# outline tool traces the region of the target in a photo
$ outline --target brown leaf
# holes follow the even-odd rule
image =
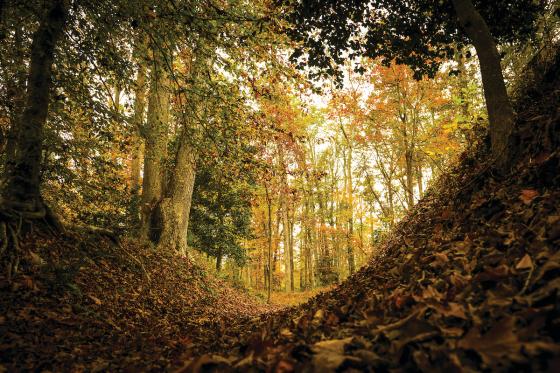
[[[193,373],[213,371],[225,371],[230,370],[231,366],[229,360],[223,357],[216,355],[206,355],[202,355],[191,362],[185,367],[175,372],[178,373]]]
[[[352,337],[348,337],[348,338],[323,341],[315,343],[311,348],[314,355],[312,360],[313,364],[318,372],[334,372],[349,356],[344,356],[344,346],[352,342]]]
[[[468,320],[464,307],[460,303],[450,302],[446,305],[434,303],[429,306],[441,314],[446,317],[454,317],[466,320]]]
[[[293,372],[294,370],[294,366],[291,362],[284,360],[280,360],[282,361],[279,361],[275,368],[274,372],[277,373],[286,373]]]
[[[527,205],[531,204],[531,203],[535,198],[539,196],[539,192],[533,189],[523,189],[519,197],[521,201]]]
[[[509,267],[504,264],[497,267],[485,267],[483,272],[482,272],[477,275],[478,280],[484,282],[486,281],[497,282],[509,276]]]
[[[542,352],[546,352],[555,355],[560,355],[560,345],[551,342],[541,341],[533,341],[531,342],[523,342],[523,349],[528,355],[533,356],[537,355]]]
[[[44,264],[44,260],[37,254],[32,251],[28,251],[30,252],[28,253],[31,264],[35,265],[36,266],[40,266]]]
[[[529,269],[533,268],[533,264],[531,258],[528,254],[524,254],[526,255],[519,261],[515,267],[516,269],[521,270],[525,269]]]
[[[465,337],[458,342],[458,347],[467,350],[473,350],[477,352],[487,366],[493,366],[499,363],[500,359],[506,358],[512,360],[518,360],[523,357],[520,354],[521,344],[517,336],[513,331],[515,324],[515,318],[507,316],[495,324],[489,331],[482,335],[478,326],[471,328]]]

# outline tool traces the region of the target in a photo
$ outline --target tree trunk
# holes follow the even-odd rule
[[[143,182],[142,187],[141,210],[142,217],[141,228],[141,236],[145,239],[149,239],[155,243],[159,241],[159,231],[157,217],[154,210],[163,197],[164,175],[164,166],[163,162],[166,156],[168,139],[167,134],[169,126],[170,112],[169,78],[165,67],[165,58],[155,46],[152,51],[154,58],[150,80],[150,91],[148,105],[147,121],[143,133],[145,141]]]
[[[459,21],[475,47],[479,60],[484,92],[489,120],[489,131],[491,142],[491,153],[499,170],[506,172],[511,161],[510,140],[515,120],[515,114],[507,93],[500,61],[500,57],[496,44],[484,19],[476,9],[471,0],[452,0]]]
[[[290,282],[291,286],[290,291],[294,292],[295,290],[294,273],[294,237],[293,233],[294,223],[294,217],[292,212],[292,216],[288,216],[289,238],[289,251],[290,273]],[[292,209],[296,208],[292,205]]]
[[[27,74],[25,62],[25,51],[20,49],[15,51],[14,62],[16,72],[11,76],[7,77],[7,86],[8,100],[14,104],[9,112],[10,125],[7,136],[5,147],[5,168],[14,166],[15,157],[15,153],[18,136],[19,124],[21,120],[21,116],[25,107],[26,81]],[[14,45],[21,45],[23,36],[23,26],[17,27],[14,33]]]
[[[347,209],[348,217],[347,224],[348,222],[347,231],[347,256],[349,275],[352,275],[355,271],[355,263],[353,241],[353,227],[354,223],[353,208],[353,191],[352,168],[352,149],[350,146],[348,149],[348,156],[346,164],[346,173],[345,171],[346,181]]]
[[[422,165],[420,161],[421,160],[417,160],[417,174],[416,172],[417,178],[418,192],[419,198],[422,198],[424,192],[423,183],[423,172]]]
[[[267,265],[268,271],[264,273],[266,274],[268,279],[267,298],[267,303],[271,302],[272,275],[271,269],[272,267],[272,202],[268,187],[269,186],[265,186],[266,197],[267,203],[267,220],[268,252],[268,261]]]
[[[216,256],[216,271],[219,272],[221,271],[222,263],[222,256],[223,258],[222,248],[220,247]]]
[[[408,122],[406,114],[400,115],[403,128],[402,130],[403,138],[403,145],[405,152],[405,175],[406,177],[405,190],[407,205],[408,210],[411,210],[414,204],[414,172],[413,149],[413,145],[408,133]]]
[[[161,214],[162,219],[161,224],[162,229],[160,239],[158,243],[158,247],[166,247],[178,252],[182,256],[186,256],[187,252],[187,235],[190,211],[195,178],[196,162],[195,155],[192,148],[188,144],[184,134],[182,134],[176,156],[175,165],[167,191],[166,195],[160,204]]]
[[[33,37],[25,103],[25,107],[18,123],[17,140],[15,147],[14,162],[8,169],[5,187],[2,192],[3,202],[12,205],[12,207],[25,212],[36,212],[44,209],[40,194],[40,178],[41,160],[43,145],[43,129],[47,118],[55,47],[62,34],[67,14],[67,8],[64,0],[52,0],[46,13]]]
[[[146,69],[144,59],[140,57],[138,63],[138,70],[136,79],[135,90],[134,112],[132,122],[133,120],[131,156],[130,172],[131,188],[132,192],[136,194],[140,188],[140,172],[142,152],[142,140],[141,135],[143,131],[144,123],[144,115],[146,103]],[[136,46],[136,53],[142,55],[144,52],[144,46],[141,44]]]
[[[294,291],[293,274],[293,249],[291,246],[291,242],[292,238],[290,236],[291,232],[289,214],[289,187],[287,179],[287,166],[284,155],[284,149],[282,144],[278,144],[279,165],[281,176],[282,186],[280,196],[280,207],[282,211],[283,238],[284,248],[284,258],[286,269],[286,291]]]

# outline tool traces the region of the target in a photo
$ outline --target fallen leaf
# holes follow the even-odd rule
[[[528,254],[524,254],[526,255],[519,261],[515,267],[516,269],[521,270],[525,269],[529,269],[533,268],[533,264],[531,258]]]
[[[467,350],[472,350],[476,351],[486,365],[490,367],[497,365],[502,358],[519,361],[522,357],[520,354],[521,344],[517,336],[513,331],[515,324],[515,318],[507,316],[495,324],[488,332],[481,334],[478,326],[472,327],[466,335],[457,343],[458,347]]]
[[[318,372],[333,372],[350,356],[345,356],[344,351],[344,346],[352,342],[352,337],[348,337],[348,338],[323,341],[315,343],[311,348],[314,355],[312,360],[313,364]]]
[[[539,192],[533,189],[523,189],[519,197],[523,203],[527,205],[531,204],[531,203],[535,198],[539,196]]]

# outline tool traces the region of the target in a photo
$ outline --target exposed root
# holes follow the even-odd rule
[[[131,253],[127,251],[120,241],[119,237],[117,233],[109,229],[94,226],[90,225],[80,224],[74,224],[69,226],[68,225],[69,230],[90,235],[99,236],[107,238],[120,249],[120,252],[124,253],[129,259],[137,265],[147,280],[152,281],[143,263]]]
[[[47,230],[53,235],[64,231],[59,219],[42,201],[36,204],[38,208],[34,210],[30,210],[28,205],[19,204],[14,202],[3,202],[0,208],[0,265],[5,272],[9,283],[17,272],[22,258],[31,253],[25,251],[22,247],[21,242],[26,235],[33,232],[35,227],[40,229]]]
[[[87,234],[91,234],[100,236],[105,237],[112,241],[115,245],[120,245],[120,241],[118,235],[114,231],[107,229],[90,225],[80,224],[73,224],[68,226],[70,230]]]

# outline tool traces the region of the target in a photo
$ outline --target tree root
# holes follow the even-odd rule
[[[11,282],[12,278],[18,271],[21,259],[31,252],[25,252],[21,245],[22,238],[29,233],[33,232],[34,228],[47,229],[52,234],[60,233],[64,231],[61,223],[57,216],[41,201],[37,204],[40,208],[30,211],[29,206],[15,203],[2,201],[3,202],[0,206],[0,265],[5,272],[8,282]]]
[[[73,232],[107,238],[117,247],[133,262],[138,266],[148,280],[151,279],[143,264],[140,260],[127,251],[121,244],[117,233],[111,230],[90,225],[78,224],[62,224],[58,216],[45,204],[42,201],[37,204],[41,207],[33,212],[29,210],[30,206],[12,203],[8,204],[2,203],[0,206],[0,264],[5,272],[8,282],[11,282],[13,277],[17,272],[22,258],[26,256],[34,256],[29,250],[25,251],[21,245],[21,241],[24,236],[32,232],[35,228],[39,231],[46,232],[53,236]]]
[[[68,226],[69,230],[87,234],[91,234],[105,237],[112,241],[116,245],[120,246],[120,241],[118,235],[114,231],[104,228],[83,224],[73,224]]]

